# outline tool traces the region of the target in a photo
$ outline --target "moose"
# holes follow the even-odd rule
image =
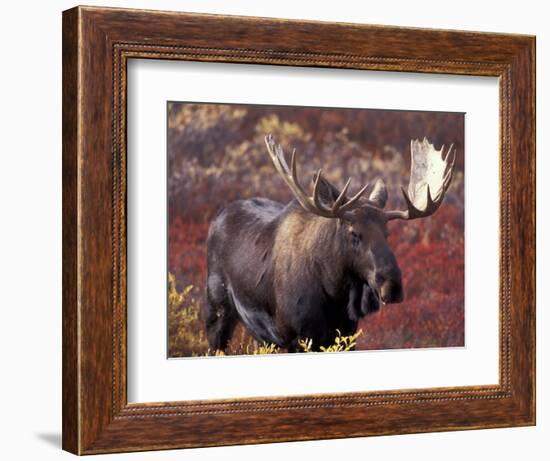
[[[312,195],[308,194],[298,180],[295,148],[292,152],[289,167],[282,148],[269,134],[265,139],[267,150],[275,168],[295,197],[287,205],[265,198],[254,198],[232,202],[219,212],[210,225],[207,242],[207,301],[203,314],[209,346],[216,350],[225,350],[239,320],[257,341],[274,344],[291,352],[299,352],[299,339],[312,339],[312,351],[332,344],[338,334],[349,335],[356,333],[359,319],[380,309],[380,305],[403,302],[404,297],[401,270],[387,240],[388,234],[387,224],[391,219],[410,220],[428,217],[437,211],[452,180],[456,153],[452,145],[445,153],[443,145],[439,151],[426,139],[411,141],[411,166],[408,190],[402,189],[407,210],[384,210],[388,196],[386,186],[380,178],[364,186],[352,196],[348,196],[351,177],[340,191],[325,178],[320,170],[314,174]]]

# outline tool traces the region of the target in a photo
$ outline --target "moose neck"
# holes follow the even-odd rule
[[[275,242],[275,253],[281,261],[285,261],[285,265],[301,272],[307,272],[311,274],[312,282],[321,282],[325,291],[335,298],[343,288],[345,271],[345,243],[340,222],[336,219],[330,219],[316,216],[304,211],[295,209],[290,213],[285,215],[280,224]]]

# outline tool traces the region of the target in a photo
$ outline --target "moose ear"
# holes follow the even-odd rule
[[[383,208],[387,201],[388,195],[386,186],[383,180],[378,177],[375,182],[369,195],[368,200],[372,202],[379,208]]]
[[[318,194],[320,199],[327,204],[331,205],[336,199],[340,193],[337,188],[322,176],[321,175],[319,182],[319,190]],[[315,180],[315,176],[314,174],[313,183]]]

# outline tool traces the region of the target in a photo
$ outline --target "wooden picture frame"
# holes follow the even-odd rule
[[[535,424],[535,37],[528,36],[344,24],[87,7],[76,7],[63,14],[63,448],[75,454],[85,454],[346,437],[531,425]],[[500,314],[499,385],[302,396],[128,404],[126,390],[126,102],[126,63],[133,58],[226,62],[488,76],[500,78]]]

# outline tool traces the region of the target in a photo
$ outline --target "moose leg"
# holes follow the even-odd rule
[[[287,352],[289,353],[304,352],[302,348],[298,345],[299,338],[295,338],[291,341],[290,341],[288,346],[287,347]]]
[[[208,276],[207,289],[207,300],[204,317],[208,342],[211,349],[216,350],[225,350],[230,340],[237,322],[237,318],[234,307],[230,303],[225,286],[220,277],[216,273]]]
[[[357,322],[345,322],[339,329],[341,336],[348,337],[353,335],[357,333]],[[356,345],[355,345],[346,350],[351,351],[355,351],[356,349]]]

